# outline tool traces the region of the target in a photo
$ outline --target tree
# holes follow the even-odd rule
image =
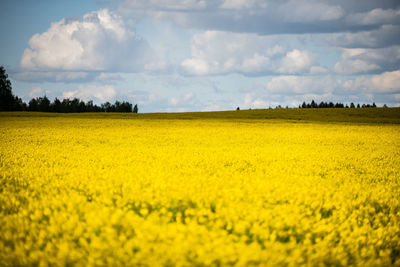
[[[136,103],[133,109],[133,113],[138,113],[138,107]]]
[[[110,112],[111,110],[111,106],[110,102],[106,101],[108,102],[106,102],[102,104],[101,103],[101,108],[106,112]]]
[[[27,106],[26,103],[23,102],[22,99],[16,96],[14,96],[14,98],[12,110],[19,111],[25,111],[27,110]]]
[[[316,108],[317,106],[317,105],[313,99],[311,103],[311,108]]]
[[[240,107],[237,107],[236,110],[239,111],[240,109]]]
[[[47,96],[42,97],[44,98],[39,98],[39,111],[44,112],[49,112],[50,110],[50,101],[47,97]]]
[[[131,112],[133,111],[132,106],[132,104],[128,102],[124,102],[126,101],[122,102],[121,107],[121,112]]]
[[[350,103],[350,108],[355,108],[355,106],[353,102]]]
[[[93,103],[93,101],[91,100],[87,102],[86,107],[86,112],[94,112],[94,108],[95,110]]]
[[[51,105],[50,108],[51,111],[54,112],[60,113],[61,111],[61,105],[62,105],[60,100],[57,98],[55,98],[55,99]]]
[[[38,111],[38,106],[37,99],[35,98],[33,98],[29,101],[28,106],[28,110],[31,111]]]
[[[12,93],[12,86],[4,67],[0,65],[0,111],[8,111],[12,110],[13,105],[14,101],[14,97]]]
[[[83,101],[79,101],[78,108],[78,112],[86,112],[86,103]]]

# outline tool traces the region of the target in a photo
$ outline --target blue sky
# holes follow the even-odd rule
[[[224,110],[234,109],[238,106],[242,108],[266,108],[278,105],[296,106],[303,101],[322,101],[366,103],[375,102],[379,105],[400,106],[400,1],[346,0],[338,1],[318,0],[169,0],[120,0],[96,1],[4,0],[0,12],[2,42],[0,46],[0,64],[5,66],[13,85],[13,93],[28,101],[33,97],[46,95],[50,98],[71,98],[76,97],[101,103],[106,101],[125,100],[138,104],[141,112]]]

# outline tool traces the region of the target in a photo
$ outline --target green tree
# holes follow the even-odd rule
[[[4,67],[0,65],[0,111],[8,111],[12,110],[13,107],[14,97],[12,93],[12,86]]]
[[[39,111],[39,109],[38,98],[32,98],[29,102],[29,106],[28,110],[31,111]]]
[[[50,106],[51,102],[50,101],[47,97],[46,94],[42,99],[40,96],[39,101],[39,111],[44,112],[49,112],[50,110]]]

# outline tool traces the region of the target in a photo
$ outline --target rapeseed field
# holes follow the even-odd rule
[[[297,266],[400,266],[400,125],[393,124],[309,121],[292,121],[277,119],[167,119],[110,115],[99,117],[88,115],[34,115],[22,112],[17,116],[10,114],[0,116],[0,265],[5,266]]]

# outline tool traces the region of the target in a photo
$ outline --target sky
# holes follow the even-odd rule
[[[0,65],[5,67],[13,86],[13,93],[27,102],[32,98],[46,95],[50,100],[76,97],[86,101],[91,100],[98,104],[118,100],[138,104],[140,112],[168,112],[224,110],[274,107],[278,105],[296,107],[302,102],[321,101],[349,103],[375,103],[379,105],[400,106],[400,1],[376,0],[204,0],[68,0],[2,0],[0,15],[1,26]]]

